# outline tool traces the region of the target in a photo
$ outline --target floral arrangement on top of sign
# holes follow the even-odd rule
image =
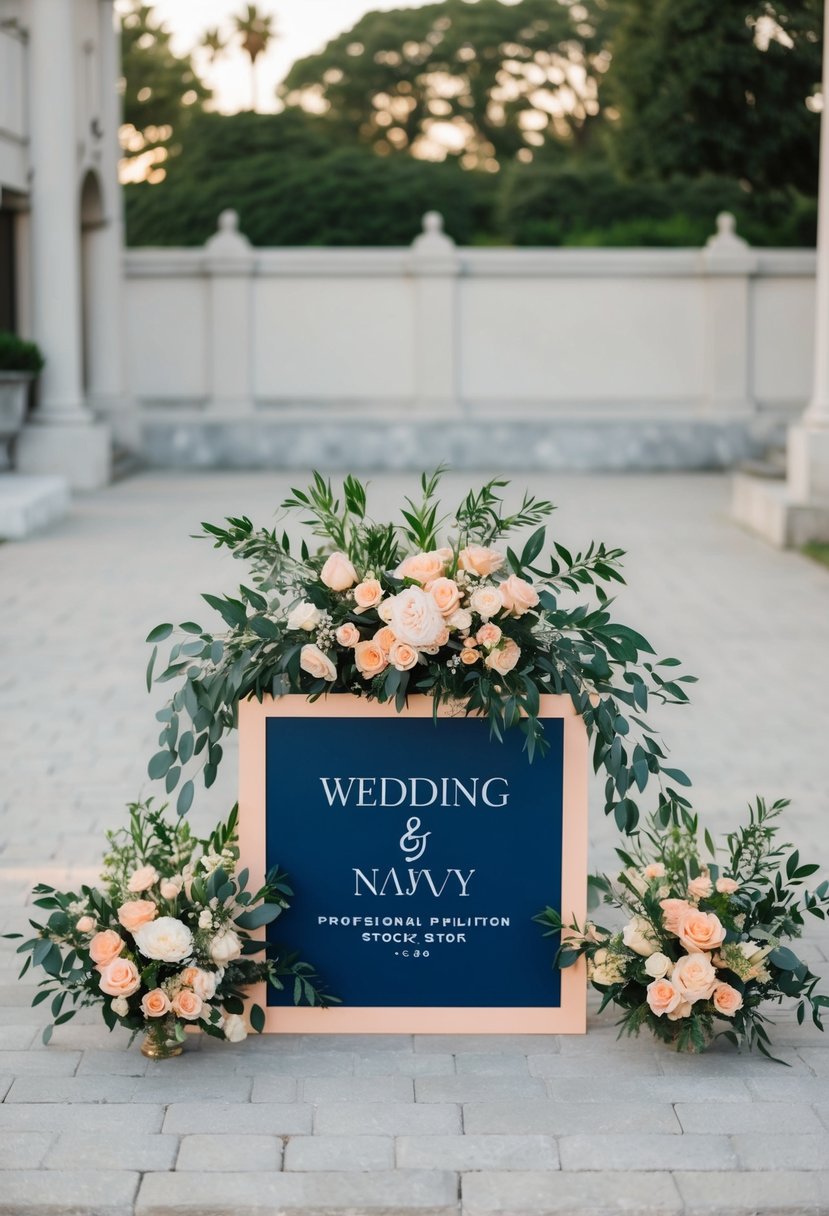
[[[611,1003],[621,1008],[620,1033],[638,1034],[643,1025],[678,1050],[701,1051],[719,1034],[733,1043],[770,1055],[764,1006],[796,998],[797,1020],[802,1023],[808,1010],[815,1025],[822,1030],[822,1010],[829,1006],[829,997],[815,992],[819,980],[785,943],[799,937],[807,914],[824,921],[829,903],[829,881],[822,881],[813,893],[802,885],[820,867],[802,863],[798,852],[778,841],[779,817],[789,802],[781,799],[770,806],[758,798],[745,825],[726,837],[726,864],[702,861],[698,818],[685,807],[654,814],[628,849],[616,849],[624,868],[613,881],[602,875],[591,878],[592,892],[629,917],[620,932],[589,922],[583,927],[565,923],[551,907],[535,918],[549,935],[563,934],[555,963],[564,969],[585,955],[590,980],[602,994],[601,1010]],[[707,831],[702,835],[711,858],[717,857],[714,842]]]
[[[178,1053],[188,1025],[230,1042],[242,1041],[248,1033],[242,989],[262,980],[280,989],[287,978],[294,982],[294,1002],[321,1006],[336,1001],[319,990],[313,968],[292,955],[255,959],[269,949],[268,944],[251,936],[251,932],[275,921],[288,906],[292,892],[283,873],[273,869],[256,892],[247,890],[249,873],[237,870],[236,810],[205,840],[196,839],[185,820],[153,808],[152,802],[130,804],[130,828],[107,833],[109,846],[99,887],[82,886],[80,892],[63,892],[43,883],[34,888],[34,904],[50,913],[45,924],[30,921],[36,935],[17,947],[26,956],[20,976],[33,965],[46,971],[32,1004],[50,999],[54,1023],[46,1027],[42,1039],[48,1043],[54,1025],[65,1023],[81,1008],[98,1005],[110,1031],[117,1024],[146,1035],[143,1051],[154,1058]],[[250,1024],[259,1033],[264,1027],[264,1011],[254,1003],[248,1011]]]
[[[346,476],[342,504],[319,473],[305,490],[294,489],[281,508],[298,513],[321,543],[317,553],[274,530],[256,528],[248,518],[229,518],[224,526],[203,524],[204,534],[251,565],[251,576],[236,597],[204,595],[227,625],[220,634],[191,621],[182,623],[158,682],[179,680],[179,688],[157,716],[161,723],[160,749],[149,762],[149,776],[165,780],[168,794],[181,782],[177,805],[183,814],[193,801],[194,781],[183,773],[200,762],[204,785],[211,786],[222,755],[221,736],[236,725],[238,700],[297,691],[313,699],[329,692],[351,693],[404,707],[408,693],[428,693],[435,703],[461,702],[467,713],[486,715],[496,739],[515,726],[524,731],[529,759],[545,744],[538,699],[544,693],[569,695],[593,738],[594,766],[606,770],[605,807],[623,831],[634,831],[640,813],[636,798],[653,776],[660,782],[660,805],[674,805],[677,785],[691,784],[683,771],[667,766],[666,754],[646,716],[650,697],[677,704],[688,700],[684,685],[694,677],[674,674],[678,659],[652,660],[653,648],[640,633],[614,620],[604,584],[625,582],[619,570],[624,551],[595,543],[573,554],[558,540],[543,559],[550,502],[526,495],[514,511],[506,512],[499,491],[509,483],[495,479],[466,494],[453,510],[444,512],[437,496],[442,470],[422,477],[420,501],[406,499],[399,522],[375,522],[368,516],[365,485]],[[175,630],[165,622],[147,637],[154,647],[146,676],[151,688],[159,645]],[[502,543],[511,533],[533,529],[519,549]]]

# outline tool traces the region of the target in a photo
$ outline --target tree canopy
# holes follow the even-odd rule
[[[614,40],[612,65],[606,85],[620,116],[612,145],[622,169],[630,177],[670,178],[673,174],[721,174],[740,179],[756,189],[791,186],[811,193],[816,189],[819,121],[815,97],[821,78],[822,0],[619,0],[624,14]]]
[[[134,176],[162,181],[166,171],[161,167],[175,146],[173,140],[180,140],[190,116],[212,95],[197,74],[190,56],[177,56],[171,48],[171,32],[155,16],[153,6],[133,0],[132,6],[121,16],[121,54],[123,107],[122,148],[125,159],[134,161]]]
[[[371,144],[378,153],[406,152],[430,160],[457,154],[464,166],[496,170],[503,159],[518,155],[525,159],[552,141],[582,147],[600,121],[600,81],[610,62],[609,41],[613,23],[610,0],[524,0],[514,5],[495,0],[445,0],[419,8],[367,13],[353,28],[329,42],[323,51],[296,62],[278,91],[285,103],[320,114],[346,136]]]
[[[222,115],[202,111],[208,94],[188,58],[172,55],[169,32],[137,1],[124,19],[126,118],[136,157],[159,157],[148,181],[127,190],[127,230],[130,243],[200,244],[212,233],[222,208],[238,210],[243,230],[255,244],[407,244],[418,232],[423,211],[442,210],[448,232],[458,243],[697,245],[712,231],[718,210],[734,211],[742,234],[756,244],[810,244],[815,230],[822,0],[442,0],[419,8],[370,13],[317,54],[296,62],[279,91],[287,108],[282,113]],[[222,54],[224,34],[214,30],[202,37],[203,54]],[[160,158],[170,156],[166,181]]]

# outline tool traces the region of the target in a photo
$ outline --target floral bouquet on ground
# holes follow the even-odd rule
[[[781,799],[770,806],[758,798],[746,825],[726,837],[726,864],[701,861],[698,821],[686,804],[654,815],[628,850],[616,849],[624,868],[613,881],[604,876],[590,878],[593,892],[629,917],[620,932],[588,922],[586,926],[563,925],[560,916],[549,907],[535,919],[551,934],[563,934],[556,962],[563,969],[586,955],[589,979],[603,995],[600,1010],[613,1003],[623,1011],[620,1033],[638,1034],[643,1025],[678,1050],[702,1051],[717,1035],[770,1056],[763,1007],[790,998],[797,1000],[797,1020],[802,1023],[807,1012],[822,1031],[821,1011],[829,1004],[829,997],[815,993],[819,980],[786,943],[800,936],[806,913],[824,920],[829,902],[829,882],[823,881],[812,893],[804,889],[804,881],[820,867],[801,863],[798,852],[777,841],[779,817],[789,802]],[[715,846],[707,830],[703,835],[708,855],[715,858]]]
[[[281,508],[298,514],[321,543],[313,553],[306,541],[293,545],[286,532],[256,528],[248,518],[229,518],[223,526],[203,524],[205,535],[251,565],[251,574],[236,596],[203,596],[225,621],[226,631],[216,633],[192,621],[182,623],[158,682],[177,680],[180,686],[159,714],[161,749],[149,760],[149,777],[164,780],[168,794],[182,781],[177,806],[182,814],[191,806],[198,767],[210,787],[222,756],[221,736],[235,727],[239,699],[301,692],[313,699],[330,692],[355,694],[404,707],[408,693],[430,694],[436,707],[446,701],[487,717],[496,738],[516,725],[524,732],[529,759],[545,742],[538,709],[541,694],[568,694],[593,737],[594,765],[606,770],[605,807],[623,831],[634,830],[638,818],[637,795],[655,775],[662,800],[672,803],[675,785],[690,785],[684,772],[667,766],[666,755],[646,717],[650,698],[679,703],[688,700],[683,685],[693,677],[673,674],[677,659],[651,660],[652,648],[640,633],[612,619],[611,601],[601,584],[625,582],[619,570],[624,551],[592,542],[584,552],[571,552],[557,540],[543,557],[551,503],[527,495],[508,513],[498,491],[509,483],[495,479],[467,494],[453,510],[443,511],[437,495],[441,472],[422,477],[420,500],[406,499],[398,521],[374,522],[367,513],[366,488],[352,476],[344,479],[342,503],[319,473],[305,490],[294,489]],[[152,684],[159,645],[174,633],[174,625],[164,622],[147,639],[154,647],[147,673],[148,690]],[[528,533],[521,547],[503,543],[516,530]]]
[[[50,912],[45,924],[29,921],[37,935],[18,946],[18,953],[27,954],[20,977],[34,964],[46,971],[32,1004],[50,1000],[54,1022],[43,1031],[47,1043],[54,1027],[71,1019],[79,1008],[98,1005],[110,1031],[119,1023],[135,1034],[145,1032],[144,1054],[156,1057],[179,1053],[188,1026],[235,1043],[248,1036],[243,989],[261,980],[281,989],[286,978],[293,980],[295,1002],[321,1006],[336,1000],[321,993],[312,967],[289,954],[256,960],[269,947],[250,933],[276,920],[293,894],[283,873],[272,869],[259,891],[247,891],[248,871],[237,872],[236,808],[206,841],[197,839],[181,817],[167,818],[166,808],[154,809],[151,801],[129,805],[130,827],[106,834],[109,844],[99,888],[82,886],[80,892],[61,892],[43,883],[34,887],[34,904]],[[264,1011],[254,1003],[249,1010],[250,1026],[260,1033],[264,1026]]]

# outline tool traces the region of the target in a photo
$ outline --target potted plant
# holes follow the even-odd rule
[[[26,341],[11,333],[0,331],[0,470],[11,466],[10,445],[22,428],[25,417],[28,397],[28,386],[38,375],[44,364],[43,356],[35,343]]]

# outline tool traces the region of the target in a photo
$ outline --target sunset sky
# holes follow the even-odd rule
[[[259,0],[258,7],[274,16],[279,38],[266,55],[257,60],[259,109],[275,109],[274,89],[295,60],[322,48],[328,40],[352,26],[367,12],[380,9],[415,8],[435,0]],[[245,11],[246,5],[237,0],[154,0],[155,11],[175,33],[175,48],[180,51],[189,50],[199,42],[205,29],[218,26],[229,34],[233,15]],[[204,60],[197,60],[206,81],[214,90],[216,107],[229,112],[250,106],[251,84],[249,60],[242,50],[235,46],[210,69]]]

